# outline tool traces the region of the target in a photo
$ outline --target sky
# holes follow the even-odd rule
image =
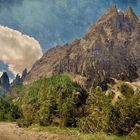
[[[116,4],[119,10],[123,10],[130,6],[132,7],[138,17],[140,17],[140,0],[0,0],[0,25],[8,27],[12,29],[20,32],[36,39],[40,45],[40,50],[38,50],[40,53],[39,57],[41,53],[45,53],[48,49],[57,45],[60,44],[70,43],[72,40],[77,39],[84,35],[87,30],[89,26],[96,22],[99,17],[105,12],[107,8],[113,4]],[[15,73],[17,72],[21,73],[21,70],[11,70],[10,65],[6,60],[6,62],[0,58],[0,71],[7,71],[10,76],[14,77]],[[11,45],[10,49],[14,51],[15,48]],[[0,46],[0,48],[4,48],[4,46]],[[25,63],[22,67],[26,67]],[[32,60],[36,62],[36,59]],[[16,61],[11,63],[17,63]]]

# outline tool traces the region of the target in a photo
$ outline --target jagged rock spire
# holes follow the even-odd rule
[[[14,85],[22,83],[22,82],[21,78],[19,74],[17,74],[16,77],[11,84],[12,85]]]
[[[25,68],[22,73],[21,79],[24,81],[25,77],[26,77],[28,72],[27,69],[28,68]]]
[[[110,6],[108,10],[107,10],[103,16],[101,16],[101,17],[98,21],[98,22],[106,20],[107,18],[114,15],[118,15],[118,13],[117,6],[115,5],[111,5],[113,6]]]
[[[12,83],[12,85],[20,84],[24,82],[22,81],[24,81],[26,77],[28,72],[27,69],[26,67],[23,71],[21,77],[18,73]]]
[[[114,13],[118,13],[117,6],[116,5],[112,5],[108,10],[108,12]]]
[[[137,21],[139,21],[138,17],[136,16],[132,8],[131,9],[130,5],[124,13],[124,15],[129,17],[131,19]]]
[[[107,15],[118,14],[117,6],[115,5],[111,5],[108,10],[107,10],[103,16],[105,15],[106,16]]]
[[[3,72],[3,73],[0,79],[1,86],[5,91],[9,90],[10,86],[9,78],[6,72]]]

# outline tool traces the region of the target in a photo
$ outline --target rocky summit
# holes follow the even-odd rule
[[[96,23],[90,27],[88,31],[81,39],[73,41],[71,44],[67,44],[63,46],[57,46],[48,50],[43,56],[43,57],[34,64],[31,70],[26,77],[25,83],[29,83],[47,75],[48,76],[54,74],[64,73],[68,73],[71,77],[80,83],[84,86],[89,87],[93,86],[94,87],[102,84],[108,82],[112,78],[114,78],[122,80],[133,81],[138,78],[139,78],[140,74],[140,22],[131,7],[129,7],[124,11],[118,11],[115,5],[113,5],[106,11],[104,15],[100,17]]]

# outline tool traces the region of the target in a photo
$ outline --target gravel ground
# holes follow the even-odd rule
[[[11,123],[7,123],[3,122],[5,123],[0,123],[0,140],[76,140],[76,138],[68,136],[61,135],[49,133],[50,132],[42,132],[30,131],[26,131],[22,128],[20,128],[15,124]]]

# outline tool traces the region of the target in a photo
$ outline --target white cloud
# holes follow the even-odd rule
[[[0,71],[0,78],[2,75],[4,73]]]
[[[23,34],[15,30],[11,29],[7,27],[0,26],[0,60],[4,62],[4,63],[8,65],[10,71],[15,75],[22,72],[24,68],[30,69],[36,60],[38,60],[42,55],[42,50],[39,43],[33,38]]]

